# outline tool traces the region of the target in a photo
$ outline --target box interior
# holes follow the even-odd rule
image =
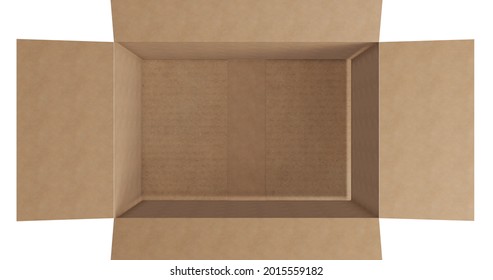
[[[372,43],[115,43],[115,217],[378,217],[378,44]]]

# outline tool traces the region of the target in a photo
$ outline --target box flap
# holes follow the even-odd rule
[[[380,217],[472,220],[474,215],[473,167],[474,161],[474,110],[473,106],[474,70],[474,41],[427,42],[381,43],[380,48]]]
[[[223,218],[116,218],[114,225],[112,259],[381,259],[379,222],[377,218]]]
[[[381,8],[382,0],[351,0],[347,1],[333,0],[212,0],[206,1],[182,0],[112,0],[112,7],[114,36],[115,42],[377,42],[379,38]]]
[[[17,66],[17,220],[26,220],[113,217],[113,211],[113,47],[111,43],[18,40],[17,46],[18,55]]]

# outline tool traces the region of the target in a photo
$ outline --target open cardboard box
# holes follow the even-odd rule
[[[211,0],[200,4],[190,0],[113,0],[112,4],[115,43],[18,40],[18,220],[32,220],[115,217],[112,259],[381,259],[379,217],[466,220],[473,220],[473,41],[379,43],[381,0],[338,1],[334,0]]]

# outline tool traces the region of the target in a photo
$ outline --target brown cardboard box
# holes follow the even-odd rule
[[[115,218],[112,259],[381,259],[379,218],[401,218],[473,220],[473,41],[379,43],[381,0],[211,0],[201,3],[190,0],[112,0],[115,43],[18,40],[18,220]]]

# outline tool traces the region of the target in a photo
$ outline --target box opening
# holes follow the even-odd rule
[[[374,43],[116,43],[115,51],[115,215],[122,217],[372,217],[378,215],[378,45]]]

